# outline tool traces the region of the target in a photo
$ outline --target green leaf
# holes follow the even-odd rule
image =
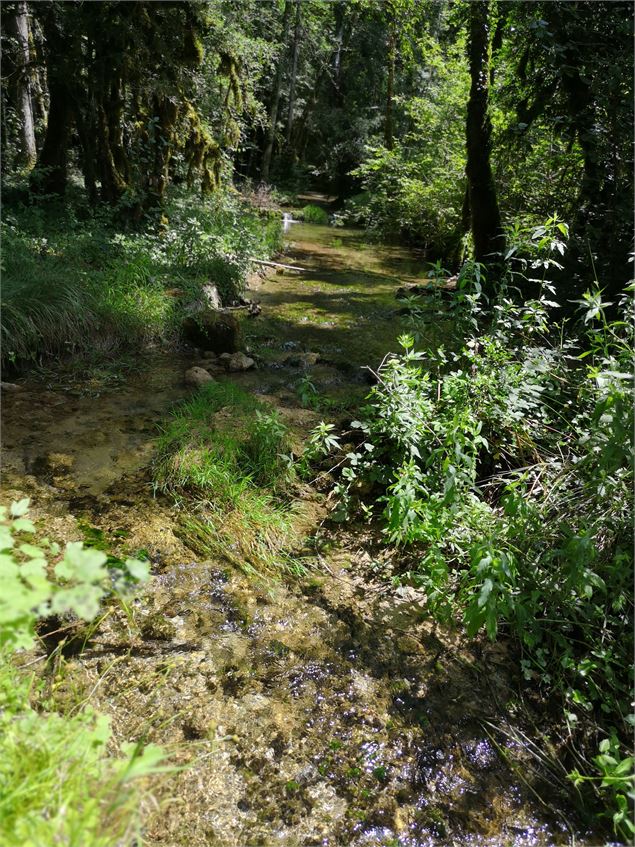
[[[13,527],[14,531],[18,532],[35,533],[35,527],[31,520],[26,518],[17,518],[13,523]]]
[[[483,608],[486,604],[491,593],[493,589],[494,585],[493,581],[488,577],[484,582],[479,595],[478,602],[478,607]]]
[[[29,508],[30,502],[30,498],[26,498],[13,503],[10,508],[10,513],[12,517],[19,517],[25,514]]]
[[[146,561],[134,559],[127,559],[125,563],[127,569],[130,576],[140,582],[144,582],[148,579],[150,571],[150,564],[146,559]]]

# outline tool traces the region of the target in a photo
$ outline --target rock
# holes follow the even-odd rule
[[[22,390],[22,387],[18,384],[7,382],[2,381],[0,384],[0,388],[2,391],[13,392],[17,392]]]
[[[227,361],[227,367],[230,372],[235,372],[244,371],[254,367],[255,363],[253,359],[241,352],[236,352]]]
[[[151,640],[170,641],[176,636],[176,628],[173,622],[163,616],[161,613],[157,612],[146,617],[141,624],[141,633],[145,639]]]
[[[182,325],[182,331],[187,340],[195,345],[218,354],[225,352],[233,353],[238,351],[240,344],[240,325],[238,319],[230,311],[208,308],[187,316]]]
[[[192,315],[211,309],[217,311],[222,310],[223,306],[217,287],[212,283],[202,286],[199,297],[194,301],[185,306],[186,313]]]
[[[305,369],[307,369],[315,365],[319,362],[320,358],[319,354],[314,352],[307,352],[305,353],[292,353],[285,357],[284,364]]]
[[[186,384],[199,388],[207,384],[213,383],[215,380],[207,371],[200,367],[195,366],[185,371],[184,380]]]

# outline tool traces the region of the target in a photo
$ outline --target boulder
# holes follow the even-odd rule
[[[244,371],[254,367],[255,363],[253,359],[241,352],[237,352],[230,356],[227,362],[227,367],[230,372],[235,372]]]
[[[226,352],[233,353],[238,351],[240,344],[240,325],[235,315],[228,311],[208,308],[189,315],[183,320],[182,329],[185,338],[193,344],[204,349],[218,354]]]
[[[188,385],[198,388],[215,381],[211,375],[207,371],[200,367],[195,366],[187,370],[184,375],[184,382]]]
[[[209,309],[218,311],[222,310],[223,306],[221,298],[216,285],[210,283],[203,286],[197,299],[191,302],[185,306],[185,310],[186,314],[193,315],[205,311]]]
[[[13,392],[17,392],[22,390],[22,387],[18,384],[7,382],[2,381],[0,384],[0,388],[2,391]]]

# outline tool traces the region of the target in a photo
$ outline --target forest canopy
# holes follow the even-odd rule
[[[627,2],[416,2],[412,0],[350,0],[343,2],[215,0],[206,3],[10,2],[3,4],[2,155],[4,182],[21,169],[29,172],[32,193],[64,195],[72,168],[80,170],[89,202],[114,204],[133,222],[162,207],[169,183],[183,183],[213,192],[221,183],[272,182],[285,189],[307,183],[333,192],[357,219],[386,237],[399,237],[456,266],[471,221],[477,258],[504,247],[504,230],[524,218],[536,223],[555,210],[572,228],[566,268],[570,286],[588,284],[591,264],[604,285],[618,289],[626,276],[632,190],[632,9]]]

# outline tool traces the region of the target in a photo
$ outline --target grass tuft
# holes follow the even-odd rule
[[[292,513],[286,496],[292,477],[289,436],[277,413],[231,382],[207,385],[191,399],[179,405],[166,425],[159,442],[154,474],[156,489],[180,498],[186,496],[194,501],[194,513],[182,519],[183,535],[195,548],[212,555],[222,555],[247,571],[272,568],[276,557],[292,533]]]

